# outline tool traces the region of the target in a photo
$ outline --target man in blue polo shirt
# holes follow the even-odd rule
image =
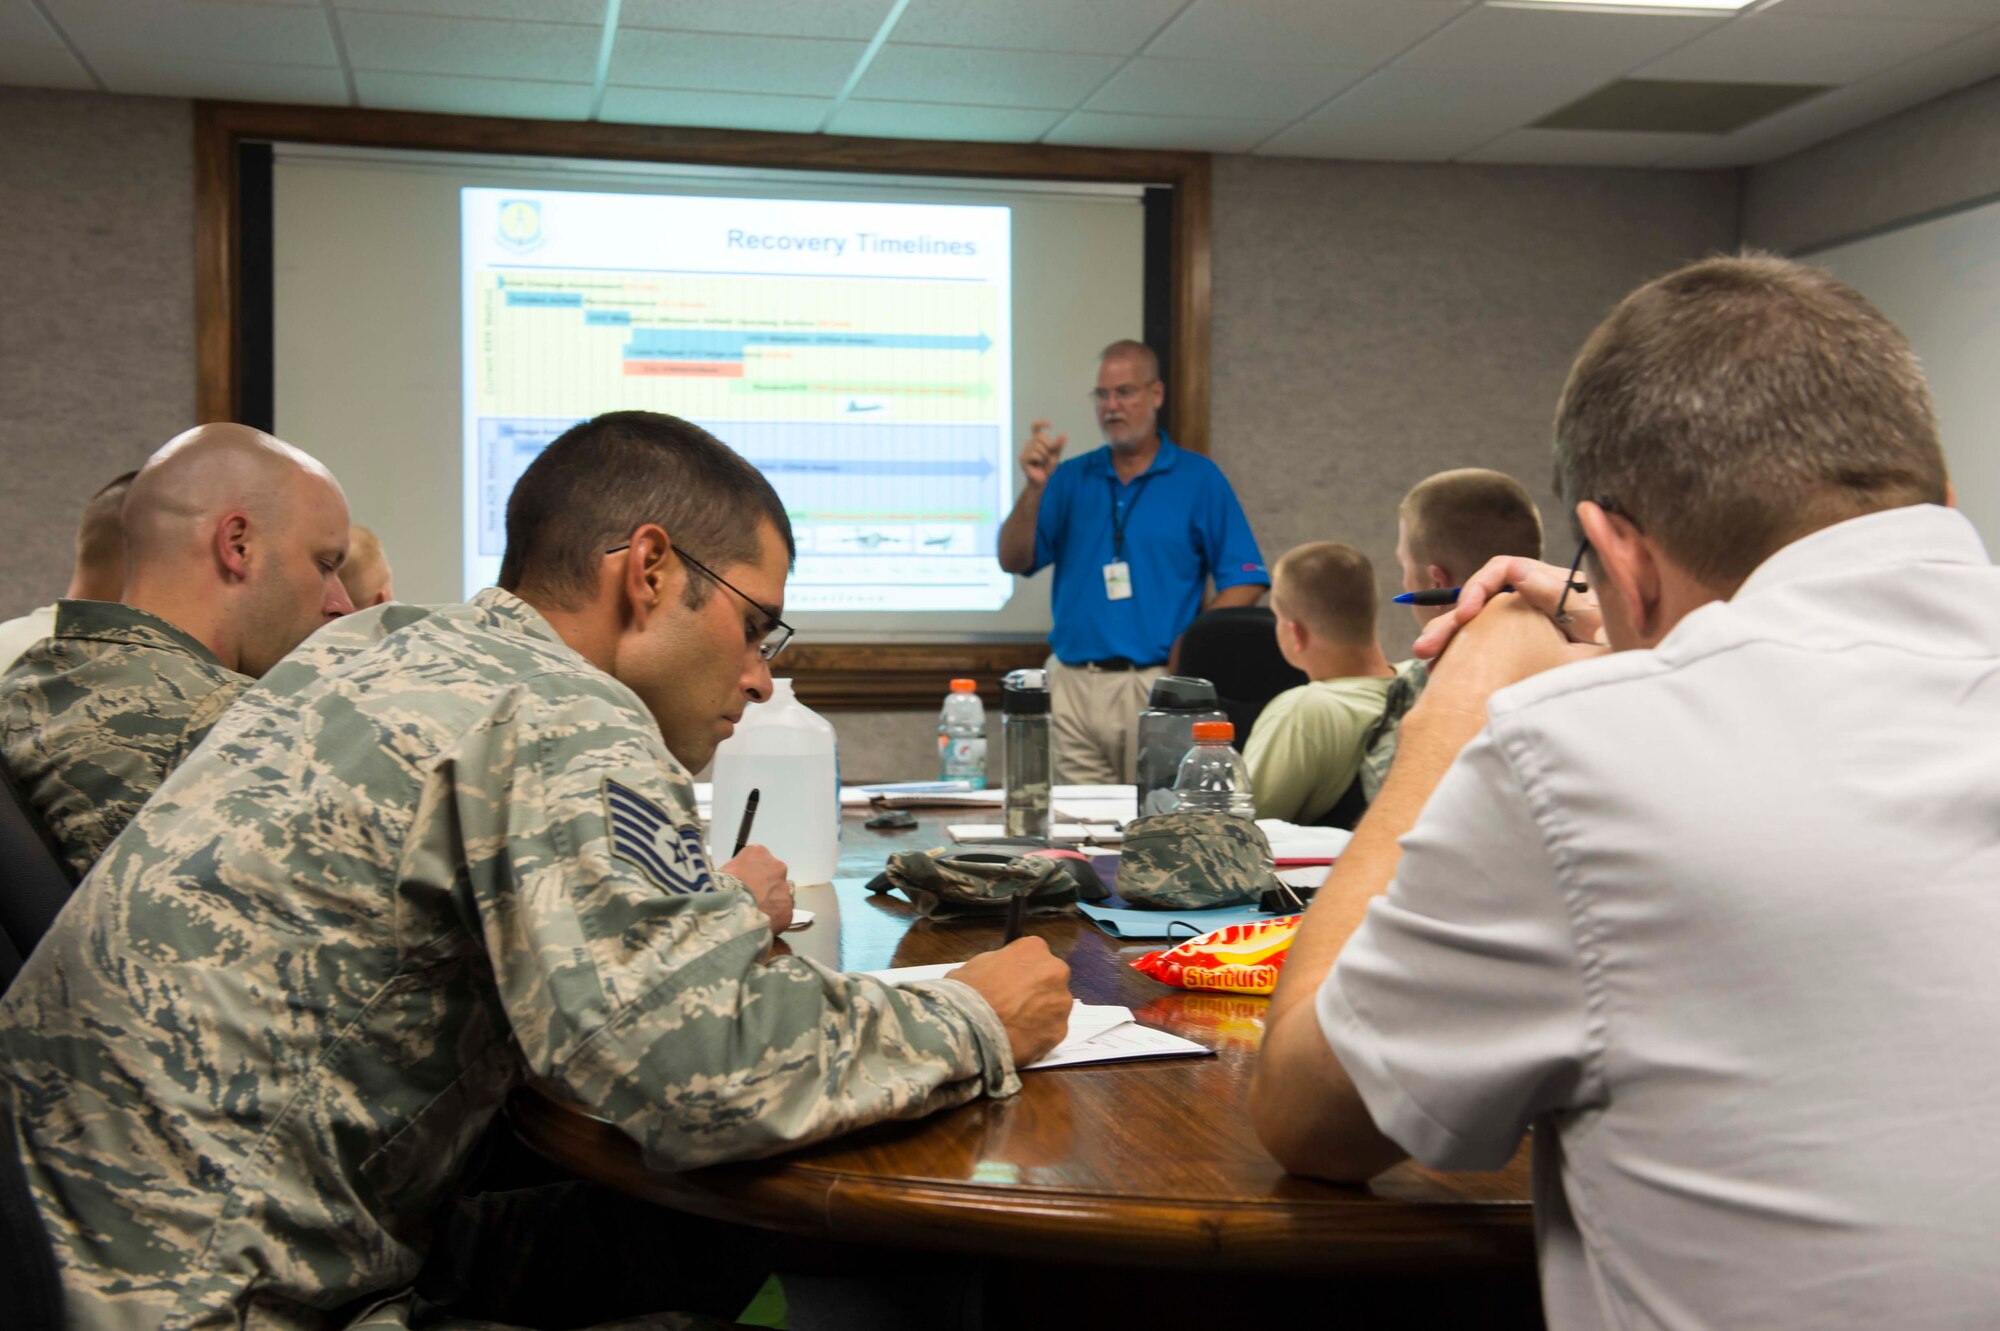
[[[1048,421],[1037,421],[1020,458],[1025,484],[999,535],[999,561],[1004,570],[1025,576],[1054,564],[1051,682],[1056,780],[1067,784],[1131,783],[1136,770],[1136,719],[1180,632],[1203,610],[1256,603],[1270,581],[1250,527],[1227,479],[1209,458],[1179,449],[1157,425],[1165,394],[1156,354],[1142,343],[1125,339],[1104,349],[1092,397],[1105,446],[1057,465],[1067,436],[1047,437]],[[1216,594],[1203,601],[1211,578]]]

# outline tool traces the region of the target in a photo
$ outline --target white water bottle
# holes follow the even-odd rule
[[[759,790],[759,803],[749,842],[762,845],[787,866],[789,878],[798,886],[831,882],[837,867],[841,834],[837,744],[832,725],[796,700],[791,679],[775,679],[772,699],[749,706],[732,736],[720,745],[715,753],[711,845],[717,864],[728,860],[751,789]]]
[[[1201,721],[1192,726],[1195,743],[1184,756],[1173,788],[1178,809],[1224,812],[1254,820],[1255,808],[1246,764],[1233,747],[1233,724],[1227,721]]]
[[[976,680],[962,678],[953,680],[941,710],[938,731],[941,780],[964,781],[974,790],[984,789],[986,784],[986,724],[983,704],[976,691]]]

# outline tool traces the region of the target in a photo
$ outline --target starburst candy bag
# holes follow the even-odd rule
[[[1183,988],[1267,995],[1272,993],[1302,915],[1292,916],[1232,925],[1189,940],[1167,950],[1149,953],[1131,962],[1133,968],[1161,982]]]

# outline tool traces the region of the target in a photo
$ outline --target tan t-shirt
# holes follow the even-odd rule
[[[1244,751],[1258,816],[1311,825],[1330,812],[1359,774],[1369,730],[1383,713],[1392,676],[1376,677],[1345,677],[1310,682],[1277,695],[1258,717]]]

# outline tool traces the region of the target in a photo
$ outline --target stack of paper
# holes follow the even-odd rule
[[[1044,1058],[1029,1066],[1029,1070],[1138,1059],[1211,1054],[1215,1051],[1182,1037],[1137,1024],[1130,1009],[1114,1005],[1094,1005],[1074,1001],[1066,1038]],[[862,972],[892,985],[941,978],[962,962]]]
[[[1264,830],[1276,859],[1335,859],[1344,851],[1353,834],[1349,831],[1330,827],[1302,826],[1275,819],[1258,819],[1257,826]]]

